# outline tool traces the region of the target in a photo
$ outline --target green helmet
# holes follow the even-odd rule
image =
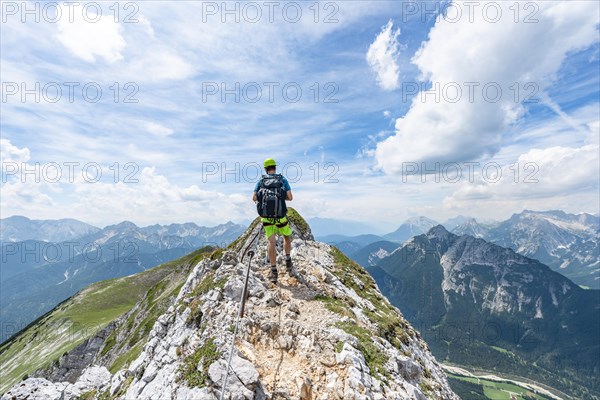
[[[273,166],[273,167],[277,165],[275,160],[271,158],[269,158],[264,161],[264,168],[270,167]]]

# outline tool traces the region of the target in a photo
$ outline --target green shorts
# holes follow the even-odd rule
[[[292,230],[290,225],[286,217],[283,217],[278,220],[276,219],[265,218],[261,218],[261,223],[262,221],[267,240],[271,235],[279,233],[284,236],[288,236],[292,235]],[[278,227],[277,225],[285,224],[285,226]]]

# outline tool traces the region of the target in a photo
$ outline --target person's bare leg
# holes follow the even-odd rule
[[[297,274],[293,265],[293,263],[290,256],[291,250],[291,241],[292,237],[291,235],[289,236],[284,236],[284,241],[285,259],[286,269],[287,273],[291,276],[297,276]]]
[[[270,268],[269,279],[272,283],[277,284],[278,276],[276,264],[276,238],[275,233],[269,237],[268,242],[268,255],[270,262],[271,266]]]
[[[268,244],[268,256],[272,267],[277,265],[276,264],[276,235],[274,234],[269,237]]]
[[[291,237],[293,236],[289,235],[291,236],[284,236],[284,247],[285,255],[288,256],[290,255],[291,251]]]

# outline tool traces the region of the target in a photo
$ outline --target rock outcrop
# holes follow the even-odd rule
[[[92,396],[103,391],[109,387],[111,376],[110,372],[104,367],[93,366],[86,368],[75,383],[63,382],[58,382],[54,383],[44,378],[31,378],[27,379],[10,389],[7,393],[2,396],[2,399],[53,400],[71,400],[80,399],[86,396]]]

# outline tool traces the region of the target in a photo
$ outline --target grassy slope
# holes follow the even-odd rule
[[[183,268],[188,269],[202,258],[208,249],[201,249],[179,259],[166,263],[144,272],[126,277],[108,280],[95,283],[60,304],[54,309],[35,321],[0,347],[0,393],[2,393],[28,373],[47,366],[66,352],[72,349],[117,318],[133,308],[140,298],[162,281],[167,281],[170,286],[180,287],[181,282],[169,282],[172,275]],[[178,280],[185,279],[186,274],[178,274]]]

